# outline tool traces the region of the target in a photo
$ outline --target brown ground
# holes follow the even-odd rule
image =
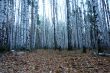
[[[110,73],[110,57],[101,57],[101,56],[99,57],[93,56],[90,54],[75,54],[72,50],[71,52],[63,51],[63,52],[48,50],[40,50],[32,52],[27,52],[21,55],[15,55],[8,53],[7,53],[0,58],[0,73]]]

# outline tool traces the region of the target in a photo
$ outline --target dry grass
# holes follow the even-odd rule
[[[60,52],[56,50],[57,51],[49,50],[36,50],[38,51],[31,52],[27,52],[21,55],[15,55],[8,53],[4,54],[0,59],[0,73],[110,73],[110,57],[100,57],[96,56],[98,57],[93,56],[90,54],[89,53],[85,54],[79,54],[74,52],[76,51],[64,51]]]

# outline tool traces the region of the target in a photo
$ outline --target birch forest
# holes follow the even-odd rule
[[[110,73],[110,0],[0,0],[0,73]]]
[[[76,49],[82,49],[86,48],[95,49],[109,49],[110,47],[110,1],[108,0],[0,0],[0,46],[1,50],[3,48],[16,49],[14,50],[21,49],[40,49],[44,48],[51,49],[66,49],[71,50],[75,48]]]

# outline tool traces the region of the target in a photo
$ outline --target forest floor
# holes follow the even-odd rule
[[[73,51],[63,51],[61,52],[53,50],[39,50],[31,52],[27,52],[17,55],[19,54],[6,53],[1,56],[0,61],[0,73],[110,73],[110,57],[95,56],[91,55],[91,53],[82,54],[78,54],[77,52],[77,54]]]

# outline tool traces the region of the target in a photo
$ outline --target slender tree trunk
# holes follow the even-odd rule
[[[68,38],[68,50],[72,50],[72,47],[71,38],[72,40],[71,33],[72,35],[71,31],[72,33],[71,29],[70,16],[70,5],[69,0],[66,0],[67,10],[67,26]]]

